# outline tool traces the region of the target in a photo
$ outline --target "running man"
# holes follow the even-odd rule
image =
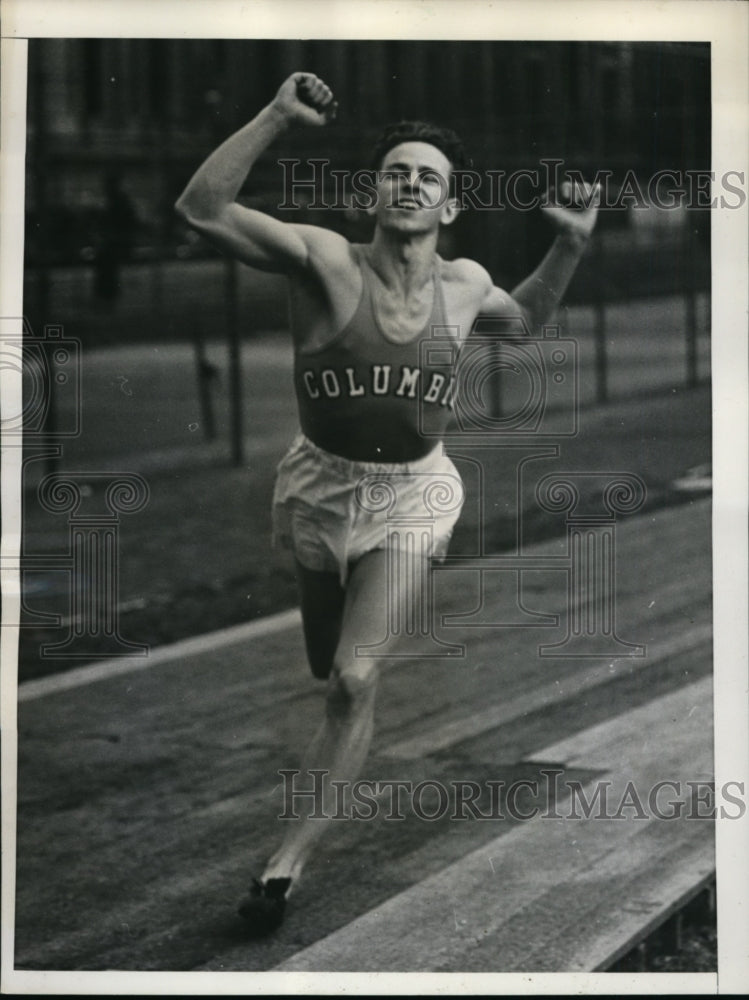
[[[385,631],[388,595],[385,514],[368,512],[357,501],[356,486],[367,475],[391,476],[400,493],[398,503],[421,503],[425,474],[459,483],[457,472],[438,441],[451,416],[444,374],[420,366],[419,344],[435,326],[450,327],[466,337],[478,316],[523,317],[531,330],[548,320],[568,286],[595,223],[596,207],[546,209],[559,233],[543,261],[510,295],[496,286],[485,269],[471,259],[443,260],[436,252],[440,227],[452,224],[460,213],[456,201],[444,196],[452,171],[464,165],[460,141],[453,132],[413,121],[386,128],[376,149],[377,179],[373,242],[358,245],[325,228],[283,222],[237,203],[236,197],[255,162],[277,138],[294,126],[324,126],[335,117],[337,106],[330,88],[312,73],[295,73],[285,81],[271,103],[209,156],[190,181],[175,206],[185,221],[226,253],[255,268],[287,275],[295,366],[295,386],[302,431],[279,466],[274,497],[274,532],[294,553],[307,654],[313,674],[327,683],[325,715],[305,758],[300,778],[313,769],[323,770],[326,802],[332,780],[354,782],[366,757],[372,736],[378,659],[355,655],[355,646],[377,643]],[[328,822],[301,818],[287,825],[285,836],[239,910],[257,935],[280,925],[287,897]],[[460,506],[435,519],[431,557],[444,555]],[[413,588],[425,579],[426,566],[413,576]],[[419,407],[431,434],[420,434]],[[397,600],[413,600],[419,594],[397,594]]]

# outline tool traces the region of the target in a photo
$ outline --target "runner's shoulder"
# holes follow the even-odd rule
[[[354,245],[342,235],[324,227],[306,224],[296,224],[295,229],[307,248],[310,267],[315,270],[342,269],[348,268],[356,265]]]
[[[468,258],[459,258],[449,261],[442,261],[441,275],[443,280],[460,285],[485,294],[489,292],[493,286],[492,278],[486,269],[475,260]]]

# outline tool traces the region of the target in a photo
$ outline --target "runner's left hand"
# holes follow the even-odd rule
[[[587,239],[594,229],[601,199],[601,185],[566,181],[561,186],[556,199],[557,203],[542,207],[542,210],[556,228],[560,234],[574,236]]]

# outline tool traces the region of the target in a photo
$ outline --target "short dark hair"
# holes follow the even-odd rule
[[[421,142],[430,144],[440,150],[450,162],[453,170],[465,169],[468,164],[465,150],[462,141],[453,130],[422,121],[402,121],[385,127],[374,145],[371,165],[373,169],[379,169],[387,153],[396,146],[404,142]]]

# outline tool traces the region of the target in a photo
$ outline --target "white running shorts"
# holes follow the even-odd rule
[[[367,552],[392,546],[406,548],[418,542],[422,552],[443,559],[464,501],[464,489],[458,472],[441,443],[427,455],[413,462],[391,463],[353,461],[324,451],[300,433],[278,467],[273,500],[273,543],[289,550],[303,566],[312,570],[337,572],[342,585],[346,583],[350,566]]]

